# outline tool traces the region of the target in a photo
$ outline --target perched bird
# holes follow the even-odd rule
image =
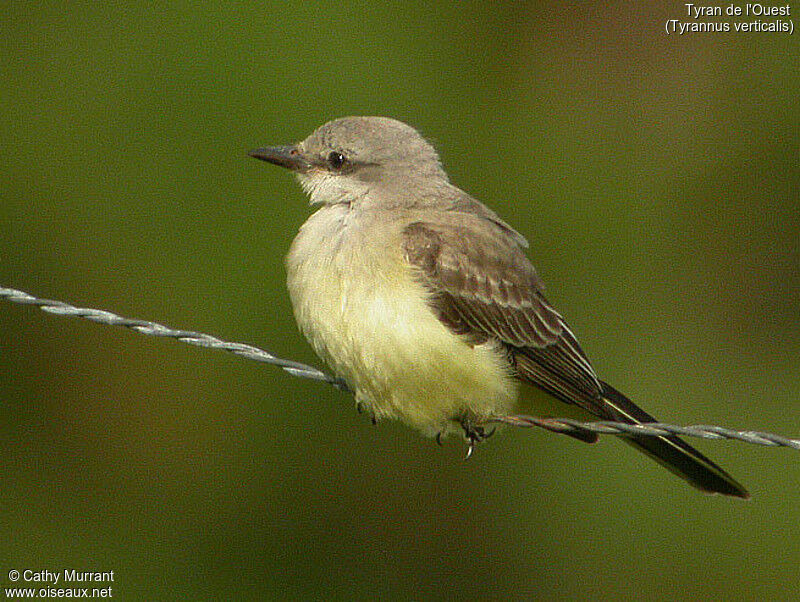
[[[528,241],[487,207],[451,183],[434,148],[412,127],[393,119],[381,117],[346,117],[326,123],[298,144],[255,149],[249,156],[289,169],[297,175],[312,204],[321,206],[302,226],[286,258],[289,292],[298,326],[314,348],[354,393],[358,406],[370,412],[374,419],[396,418],[433,437],[461,431],[472,446],[488,436],[486,423],[498,417],[512,415],[521,404],[530,414],[549,399],[551,414],[560,415],[570,408],[582,415],[634,424],[656,421],[617,390],[599,379],[569,326],[544,296],[542,281],[524,253]],[[624,439],[700,490],[745,498],[749,493],[720,467],[677,437],[628,437]],[[598,436],[584,432],[574,436],[592,442]]]

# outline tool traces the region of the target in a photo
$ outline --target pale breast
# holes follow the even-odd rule
[[[355,389],[357,399],[370,407],[377,416],[399,418],[429,433],[442,431],[448,422],[467,412],[479,417],[508,411],[516,397],[516,388],[503,353],[491,343],[474,347],[451,333],[435,316],[425,301],[426,293],[402,255],[400,242],[401,222],[395,226],[389,221],[377,223],[352,212],[343,204],[321,208],[304,224],[291,246],[287,259],[288,287],[298,325],[319,355]]]

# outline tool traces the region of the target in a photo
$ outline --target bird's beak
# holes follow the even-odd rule
[[[297,145],[287,145],[285,146],[276,146],[259,148],[249,152],[248,155],[254,158],[268,162],[298,172],[307,170],[310,166],[308,161],[300,150]]]

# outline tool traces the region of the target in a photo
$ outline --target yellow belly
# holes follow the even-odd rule
[[[448,430],[456,420],[466,417],[477,421],[510,411],[517,396],[516,381],[511,377],[504,353],[492,343],[476,346],[453,334],[437,319],[425,301],[426,293],[401,254],[399,226],[395,234],[389,225],[383,224],[379,244],[373,239],[365,246],[364,231],[350,221],[352,217],[346,207],[332,206],[322,208],[307,221],[293,243],[287,259],[288,285],[296,319],[301,330],[321,357],[354,389],[357,400],[372,410],[376,416],[399,419],[430,435]]]

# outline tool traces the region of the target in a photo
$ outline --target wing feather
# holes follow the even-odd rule
[[[548,303],[544,296],[542,283],[520,248],[524,239],[487,210],[471,214],[447,212],[426,214],[425,221],[414,222],[404,229],[403,248],[407,261],[418,268],[420,278],[429,291],[431,308],[443,323],[454,332],[477,344],[493,339],[504,345],[518,377],[563,401],[577,405],[602,418],[636,423],[653,421],[652,417],[606,383],[601,383],[574,335],[564,320]],[[748,498],[748,492],[723,470],[699,452],[676,437],[631,437],[628,441],[701,490]],[[572,435],[589,442],[596,440],[597,434]]]
[[[493,339],[505,344],[519,378],[537,386],[568,403],[576,403],[601,416],[606,415],[601,397],[602,388],[593,369],[567,324],[545,299],[541,280],[519,245],[519,241],[494,222],[474,215],[443,213],[409,224],[403,231],[403,249],[406,260],[419,269],[420,278],[431,293],[430,302],[432,309],[442,322],[456,334],[465,335],[477,344]]]

